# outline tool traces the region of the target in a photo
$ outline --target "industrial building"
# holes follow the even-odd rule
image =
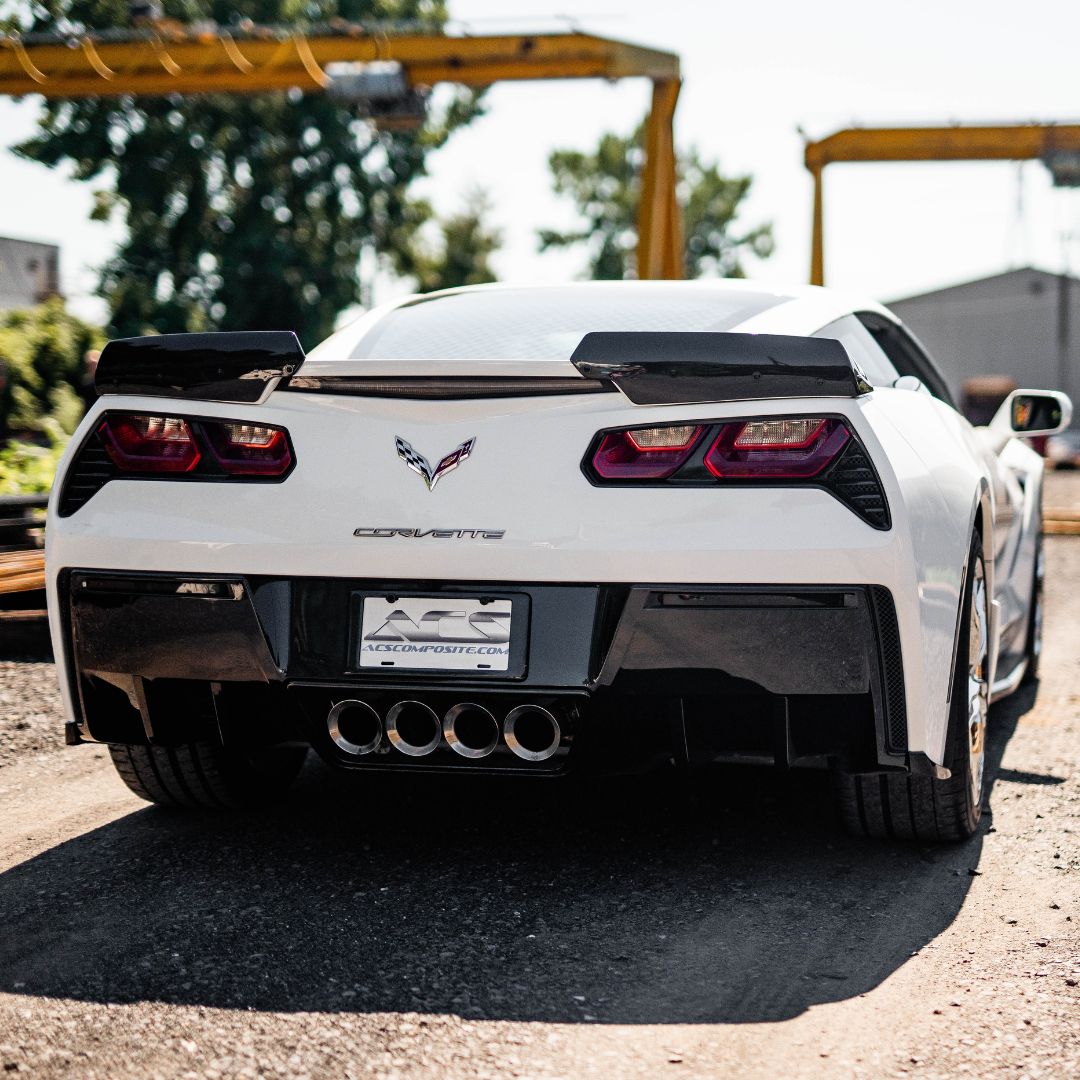
[[[60,248],[54,244],[0,237],[0,311],[28,307],[59,294],[59,266]]]
[[[970,396],[974,380],[985,386],[987,377],[997,376],[1016,387],[1060,389],[1080,400],[1080,278],[1027,267],[889,302],[888,306],[916,333],[939,364],[958,403]]]

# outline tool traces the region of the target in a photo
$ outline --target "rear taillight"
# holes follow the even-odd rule
[[[666,479],[686,462],[700,438],[702,427],[697,425],[668,425],[658,427],[635,429],[610,433],[604,436],[593,458],[593,467],[598,475],[605,479]]]
[[[273,483],[283,480],[292,470],[296,458],[286,429],[231,419],[107,411],[81,445],[65,474],[58,510],[62,518],[76,512],[112,479],[133,479],[245,483]]]
[[[292,463],[291,449],[284,431],[279,428],[236,422],[203,422],[202,426],[208,438],[215,457],[223,470],[231,475],[279,476],[286,472]]]
[[[198,419],[127,413],[107,413],[98,427],[97,433],[111,461],[122,472],[142,475],[195,473],[201,477],[224,474],[230,476],[279,477],[288,472],[293,460],[287,433],[278,427],[228,420]]]
[[[818,475],[838,456],[850,437],[848,430],[842,421],[835,419],[813,418],[782,418],[723,424],[705,456],[704,463],[709,472],[721,479],[807,479]]]
[[[194,469],[200,461],[201,453],[190,425],[182,418],[132,414],[109,414],[99,426],[97,433],[114,465],[123,472],[153,473],[187,473]]]
[[[882,483],[861,441],[843,418],[832,416],[746,418],[660,425],[604,431],[597,435],[582,465],[585,474],[596,486],[645,486],[671,488],[732,486],[789,487],[803,483],[827,490],[877,530],[892,527],[889,509]]]

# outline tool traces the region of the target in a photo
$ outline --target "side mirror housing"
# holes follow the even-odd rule
[[[1068,427],[1072,418],[1072,401],[1063,392],[1026,389],[1018,389],[1009,394],[990,423],[991,429],[1002,434],[1026,436],[1040,436],[1054,434]]]

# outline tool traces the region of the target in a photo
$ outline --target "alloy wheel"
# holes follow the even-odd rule
[[[988,677],[988,640],[986,587],[983,563],[980,558],[974,565],[969,635],[968,680],[968,726],[972,807],[978,807],[982,796],[985,765],[985,749],[989,692]]]

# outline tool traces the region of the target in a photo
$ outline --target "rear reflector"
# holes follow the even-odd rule
[[[630,430],[610,433],[605,435],[591,462],[595,471],[603,479],[666,479],[686,462],[700,438],[702,426],[681,425]]]
[[[132,414],[109,414],[98,427],[98,435],[114,465],[121,471],[145,473],[186,473],[195,468],[202,457],[190,425],[182,418]]]
[[[837,457],[848,441],[850,435],[844,423],[838,419],[798,418],[729,423],[724,425],[703,459],[705,466],[716,477],[726,479],[807,479],[818,475]]]

